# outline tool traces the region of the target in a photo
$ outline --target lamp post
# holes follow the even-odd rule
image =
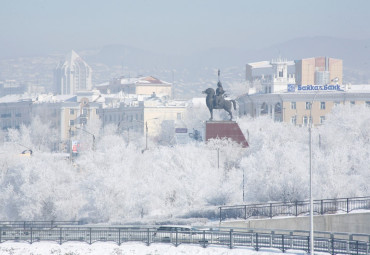
[[[309,167],[310,183],[309,187],[310,191],[310,254],[313,255],[314,253],[314,233],[313,212],[313,181],[312,160],[312,125],[313,121],[312,114],[313,103],[319,91],[317,91],[312,100],[310,106],[309,128]]]
[[[76,129],[82,130],[83,131],[91,135],[92,135],[93,140],[92,149],[94,152],[95,150],[95,135],[89,132],[84,129],[76,127]]]
[[[145,122],[146,132],[146,145],[145,150],[148,150],[148,128],[147,121]]]

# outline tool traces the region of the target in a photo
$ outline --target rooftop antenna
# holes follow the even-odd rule
[[[218,82],[220,82],[220,69],[218,69]]]

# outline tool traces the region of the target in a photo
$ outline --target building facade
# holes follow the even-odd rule
[[[148,77],[128,78],[122,77],[113,79],[107,84],[95,87],[102,93],[107,94],[111,94],[123,92],[124,94],[133,95],[143,95],[150,96],[154,94],[157,96],[165,96],[171,98],[172,92],[172,84],[161,80],[152,76],[146,76]]]
[[[365,105],[370,107],[370,84],[369,89],[364,91],[329,91],[325,92],[311,91],[304,92],[265,94],[259,94],[245,95],[239,98],[239,115],[248,115],[252,117],[269,116],[276,121],[286,122],[294,125],[307,126],[311,121],[313,125],[321,125],[325,120],[327,114],[331,112],[334,107],[341,104],[358,105]]]
[[[187,105],[186,102],[182,101],[162,100],[161,98],[153,96],[144,100],[123,100],[117,104],[115,103],[108,105],[100,104],[99,115],[102,122],[103,126],[109,125],[113,125],[117,127],[118,132],[131,131],[143,134],[148,127],[148,136],[158,136],[161,131],[161,125],[163,121],[181,121],[184,117]]]
[[[31,121],[32,115],[32,97],[24,97],[15,95],[9,96],[11,95],[0,98],[0,127],[2,130],[13,129],[19,129],[22,124],[29,125]]]
[[[294,84],[295,82],[294,74],[288,72],[288,66],[294,66],[294,62],[286,60],[287,59],[278,58],[270,61],[265,61],[250,63],[246,64],[246,80],[250,83],[252,88],[255,88],[257,92],[266,93],[278,93],[286,90],[288,84]],[[261,87],[256,89],[259,84]]]
[[[296,80],[295,84],[300,85],[326,85],[343,84],[343,62],[341,59],[337,59],[325,57],[316,57],[312,58],[308,58],[299,60],[295,60],[295,74]]]

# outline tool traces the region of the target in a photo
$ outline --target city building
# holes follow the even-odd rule
[[[146,76],[148,77],[128,78],[122,77],[113,79],[107,84],[103,84],[95,87],[102,93],[107,94],[113,93],[111,94],[122,92],[126,94],[137,95],[145,95],[149,96],[154,94],[161,97],[164,96],[171,97],[172,93],[172,84],[158,79],[152,76]]]
[[[326,116],[336,104],[364,104],[369,105],[370,99],[370,85],[361,91],[347,86],[343,86],[343,60],[325,57],[314,57],[293,61],[289,61],[279,58],[276,60],[251,63],[246,65],[246,79],[251,84],[249,93],[238,98],[240,115],[249,115],[253,117],[257,117],[263,115],[268,115],[276,121],[290,122],[296,125],[306,126],[311,120],[314,125],[322,124]],[[289,73],[289,66],[291,69]]]
[[[313,58],[308,58],[295,61],[295,71],[296,85],[328,85],[343,84],[343,62],[341,59],[337,59],[325,57],[315,57]]]
[[[288,73],[288,67],[294,67],[294,62],[285,59],[279,58],[274,60],[268,61],[263,61],[246,64],[246,80],[251,84],[251,88],[257,92],[266,93],[276,93],[286,91],[288,84],[294,84],[295,82],[294,73]]]
[[[324,122],[328,113],[337,105],[343,104],[356,105],[365,105],[370,107],[370,85],[353,85],[343,90],[339,89],[330,91],[316,90],[304,90],[289,92],[265,94],[247,94],[242,96],[238,99],[240,115],[248,115],[252,117],[257,117],[265,115],[269,116],[276,121],[286,122],[301,126],[306,126],[312,121],[312,125],[319,125]],[[339,88],[333,85],[332,84],[333,88]]]
[[[54,71],[54,91],[56,94],[67,95],[73,95],[80,91],[87,91],[92,89],[92,69],[76,52],[72,50],[67,56],[65,61],[59,63],[59,64]]]
[[[286,92],[290,87],[287,85],[343,85],[343,62],[341,59],[337,59],[325,57],[314,57],[293,61],[289,61],[285,59],[279,58],[269,61],[264,61],[249,63],[246,66],[246,80],[250,83],[251,93],[277,93]]]
[[[7,80],[3,81],[0,81],[0,96],[11,95],[19,94],[23,94],[27,90],[26,86],[22,86],[15,80]]]
[[[6,130],[11,128],[14,129],[19,129],[22,124],[28,125],[31,121],[32,113],[32,103],[33,99],[29,96],[19,95],[8,95],[0,98],[0,126],[1,130]]]
[[[182,121],[186,110],[187,103],[183,101],[168,100],[165,96],[161,98],[154,95],[144,98],[136,96],[118,98],[120,97],[109,95],[104,95],[105,103],[100,105],[99,114],[103,127],[110,124],[118,127],[117,128],[118,132],[131,131],[144,134],[144,132],[148,127],[148,136],[158,136],[161,131],[162,122],[167,121]]]

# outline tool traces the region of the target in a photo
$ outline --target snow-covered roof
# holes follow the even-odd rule
[[[271,63],[286,63],[288,66],[295,65],[294,61],[291,61],[278,59],[276,60],[268,61],[264,61],[248,63],[248,65],[252,67],[253,68],[270,68],[272,67]]]
[[[41,94],[37,96],[34,101],[36,102],[34,103],[53,103],[70,101],[76,99],[76,96],[74,95],[61,95],[45,94]]]
[[[248,65],[252,66],[254,68],[267,68],[272,67],[269,61],[259,61],[261,62],[256,62],[248,63]]]
[[[8,95],[1,97],[0,98],[0,103],[14,103],[24,101],[33,101],[33,100],[35,96],[34,96],[27,94],[16,94],[12,95]]]
[[[347,85],[347,92],[359,93],[364,92],[370,92],[370,84],[357,84],[355,85]]]
[[[120,84],[149,84],[147,85],[154,84],[169,85],[170,83],[160,80],[159,79],[152,76],[148,76],[146,77],[128,78],[121,78],[120,80]]]

